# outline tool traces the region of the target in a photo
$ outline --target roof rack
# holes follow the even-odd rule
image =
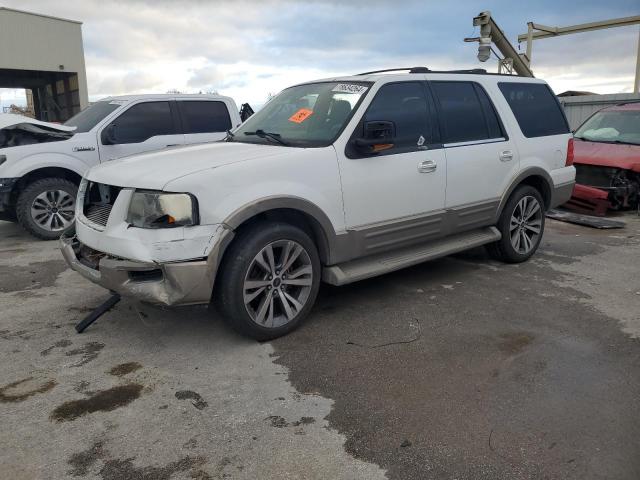
[[[401,71],[407,71],[411,74],[418,73],[450,73],[473,74],[487,74],[487,70],[477,68],[473,69],[451,70],[434,71],[426,67],[406,67],[402,68],[394,68],[371,71],[357,74],[357,76],[361,76],[374,74]]]
[[[629,104],[640,103],[640,99],[628,99],[626,100],[625,100],[620,103],[615,104],[615,106],[623,106]]]
[[[408,70],[410,74],[411,73],[427,73],[431,71],[426,67],[406,67],[402,68],[394,68],[378,70],[360,73],[356,76],[361,76],[379,73],[383,73]]]

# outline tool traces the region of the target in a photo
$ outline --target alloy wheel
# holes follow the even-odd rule
[[[251,262],[245,277],[243,287],[243,295],[245,307],[253,322],[263,327],[270,328],[277,328],[294,320],[306,304],[312,289],[314,272],[310,256],[303,246],[293,240],[278,240],[267,245],[257,254]]]
[[[509,231],[511,239],[511,244],[516,252],[520,254],[525,255],[532,251],[535,247],[541,234],[542,222],[542,209],[538,200],[532,196],[524,196],[516,205],[511,217]]]
[[[63,190],[51,190],[40,193],[33,201],[31,207],[31,216],[35,223],[41,228],[48,231],[62,231],[69,227],[74,221],[75,207],[75,198],[70,194]]]

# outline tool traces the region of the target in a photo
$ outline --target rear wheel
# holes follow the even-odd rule
[[[226,322],[237,331],[260,341],[272,339],[284,335],[297,328],[313,307],[320,285],[321,267],[316,247],[307,233],[291,225],[280,223],[260,223],[243,232],[237,237],[225,256],[214,296],[215,301]]]
[[[18,222],[30,233],[36,237],[45,240],[51,240],[59,238],[66,230],[72,227],[74,222],[76,198],[78,187],[71,181],[60,178],[45,178],[29,184],[19,195],[16,208]]]
[[[497,225],[502,235],[501,240],[487,246],[490,254],[495,258],[510,263],[518,263],[526,261],[536,252],[543,235],[545,222],[544,207],[544,202],[540,193],[534,188],[525,184],[517,188],[506,203]]]

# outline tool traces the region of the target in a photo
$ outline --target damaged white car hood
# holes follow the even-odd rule
[[[0,114],[0,148],[22,147],[22,146],[54,141],[66,140],[72,137],[76,128],[53,123],[40,121],[25,116],[13,114]]]
[[[91,181],[115,186],[157,190],[161,190],[171,181],[184,176],[234,163],[262,158],[284,155],[301,150],[297,148],[234,142],[217,142],[183,147],[172,148],[158,152],[153,152],[131,156],[107,162],[93,168],[87,173],[86,178]]]
[[[65,132],[70,132],[75,131],[76,127],[65,126],[60,124],[36,120],[32,118],[15,114],[0,114],[0,130],[9,127],[15,127],[23,125],[28,129],[28,125],[32,125]]]

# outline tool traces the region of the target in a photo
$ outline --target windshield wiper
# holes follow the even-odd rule
[[[228,142],[232,141],[235,136],[235,134],[230,131],[232,130],[227,130],[226,132],[227,136],[223,139],[224,141]]]
[[[259,129],[253,132],[244,132],[244,135],[248,136],[253,135],[257,136],[261,138],[267,138],[272,140],[284,146],[289,146],[286,142],[281,139],[281,135],[277,133],[267,132],[261,129]]]

